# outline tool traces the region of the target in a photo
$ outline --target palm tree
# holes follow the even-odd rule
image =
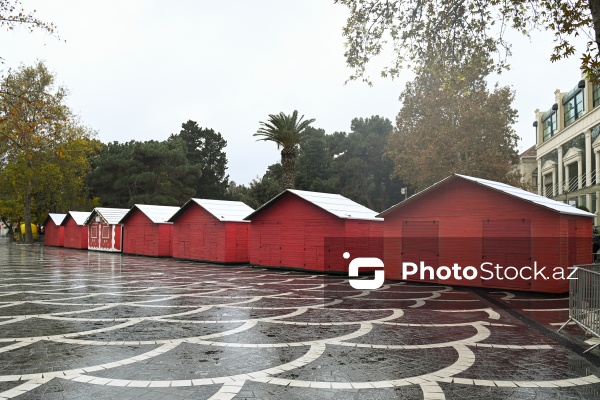
[[[252,136],[258,136],[263,137],[257,140],[276,142],[278,149],[281,147],[282,182],[284,189],[293,189],[295,184],[295,162],[298,145],[304,141],[310,134],[309,125],[315,121],[315,119],[303,120],[304,116],[301,116],[298,120],[298,112],[296,109],[291,115],[287,115],[282,112],[276,115],[270,113],[268,122],[259,122],[263,126]]]

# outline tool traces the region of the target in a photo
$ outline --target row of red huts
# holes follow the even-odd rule
[[[431,266],[435,271],[442,266],[474,266],[483,276],[482,265],[518,266],[546,266],[551,274],[554,267],[563,268],[592,261],[592,234],[594,214],[502,183],[455,174],[381,213],[373,211],[340,195],[287,189],[255,211],[242,202],[200,199],[191,199],[181,207],[136,205],[130,209],[96,208],[91,213],[72,211],[66,214],[49,214],[44,223],[47,245],[223,263],[244,263],[272,267],[282,267],[325,272],[347,272],[350,261],[359,257],[376,257],[384,260],[386,278],[413,280],[459,285],[480,286],[559,293],[568,291],[568,281],[563,279],[527,279],[523,276],[468,280],[453,275],[440,277],[434,274],[421,277],[417,274],[407,276],[406,262]]]

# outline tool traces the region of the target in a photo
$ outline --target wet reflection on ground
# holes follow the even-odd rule
[[[411,398],[443,399],[600,398],[600,347],[585,359],[578,354],[585,347],[583,331],[571,324],[561,333],[562,343],[553,340],[544,329],[555,331],[568,317],[566,297],[474,291],[463,288],[387,281],[382,289],[370,292],[354,291],[343,277],[238,266],[225,266],[57,248],[9,244],[4,240],[0,242],[0,399],[88,399],[209,399],[384,399]]]

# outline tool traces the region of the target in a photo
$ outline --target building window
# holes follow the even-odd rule
[[[579,118],[583,112],[583,91],[578,91],[577,93],[565,102],[563,103],[564,107],[564,126],[567,127]]]
[[[91,228],[91,238],[97,238],[98,233],[97,232],[97,227],[96,225],[92,225]]]
[[[600,84],[594,84],[593,87],[593,107],[600,105]]]
[[[578,190],[578,162],[572,162],[571,164],[565,166],[565,169],[569,176],[569,182],[565,183],[567,184],[566,190],[569,192],[573,192]],[[579,162],[582,162],[581,159]]]
[[[551,113],[546,119],[542,121],[543,131],[543,141],[545,141],[551,138],[556,133],[557,129],[557,119],[556,112]]]
[[[108,239],[110,238],[109,227],[107,226],[103,226],[102,229],[102,238],[104,239]]]

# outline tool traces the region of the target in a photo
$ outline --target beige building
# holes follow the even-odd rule
[[[537,185],[537,193],[558,200],[577,206],[584,206],[593,213],[597,214],[600,209],[600,134],[600,85],[593,85],[589,80],[581,80],[568,92],[555,91],[554,104],[545,111],[536,110],[536,119],[533,124],[536,129],[536,166],[530,182]],[[595,223],[598,224],[598,216]]]
[[[538,179],[536,149],[536,145],[534,145],[519,155],[518,171],[521,177],[521,183],[523,188],[531,192],[537,193],[538,187]]]

